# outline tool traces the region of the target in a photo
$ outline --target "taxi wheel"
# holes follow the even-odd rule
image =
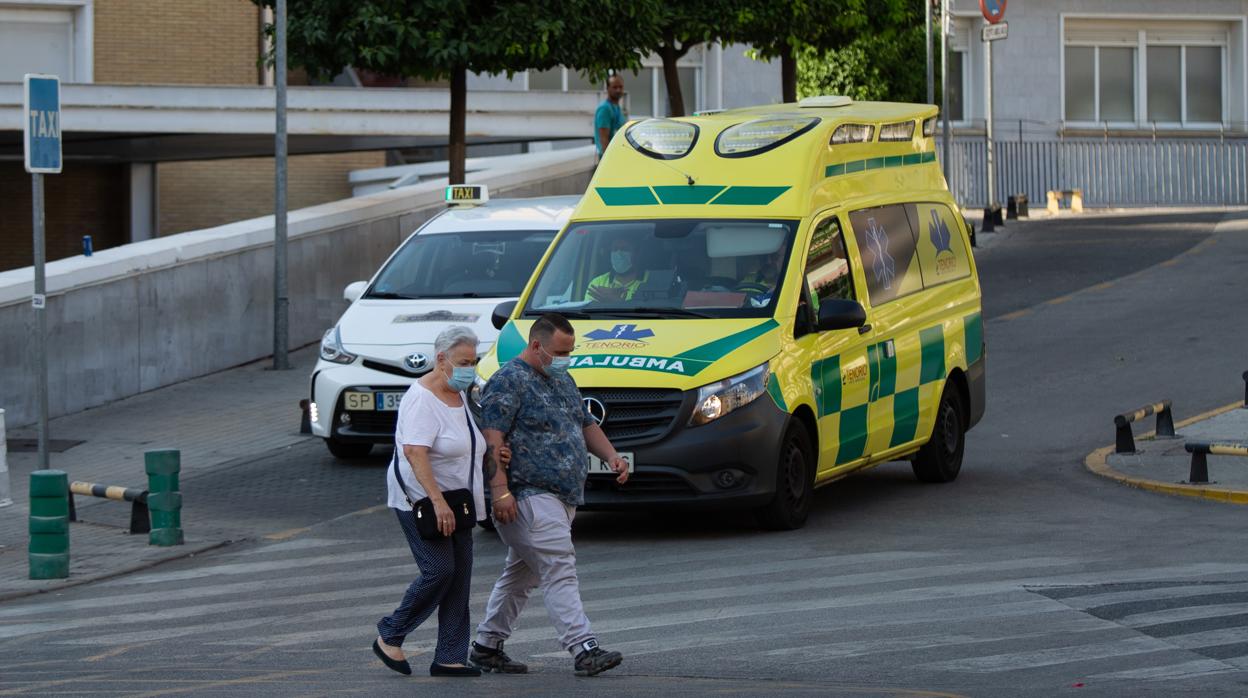
[[[922,447],[912,462],[912,469],[917,479],[923,482],[934,483],[950,482],[957,478],[962,465],[965,443],[965,428],[960,397],[955,387],[947,384],[940,402],[932,435],[927,444]]]
[[[355,459],[367,457],[372,450],[373,444],[365,442],[345,442],[332,438],[325,438],[325,442],[330,453],[337,458],[344,459]]]
[[[763,528],[774,530],[792,530],[800,528],[804,525],[808,516],[813,495],[814,470],[809,437],[801,422],[793,420],[789,426],[781,445],[777,468],[776,490],[773,501],[756,511],[756,517]]]

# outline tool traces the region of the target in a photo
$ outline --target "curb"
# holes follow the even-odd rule
[[[206,543],[193,549],[181,550],[175,554],[147,561],[121,569],[73,579],[65,583],[40,589],[31,589],[5,593],[0,593],[0,603],[16,599],[28,597],[46,593],[55,592],[89,583],[101,581],[118,577],[152,568],[165,563],[190,557],[222,548],[236,541],[226,540],[213,543]]]
[[[1108,465],[1107,460],[1108,455],[1114,452],[1115,446],[1111,445],[1093,451],[1084,460],[1085,467],[1092,473],[1118,482],[1131,487],[1172,495],[1195,497],[1233,504],[1248,504],[1248,490],[1183,484],[1132,477],[1121,472]],[[1200,414],[1175,424],[1176,429],[1196,423],[1233,410],[1243,408],[1243,402],[1237,402]],[[1151,438],[1154,434],[1150,432],[1139,437],[1142,439]]]

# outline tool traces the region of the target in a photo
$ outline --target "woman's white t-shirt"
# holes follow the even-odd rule
[[[403,445],[424,446],[428,448],[428,457],[438,487],[443,491],[470,488],[470,467],[476,470],[471,484],[478,518],[484,518],[485,512],[481,466],[485,448],[484,439],[474,422],[471,427],[476,440],[475,463],[469,464],[472,447],[467,413],[464,407],[450,407],[418,382],[412,384],[400,402],[397,419],[395,440],[398,469],[410,498],[414,503],[427,496],[416,477],[402,450]],[[388,507],[410,512],[411,507],[394,477],[393,464],[385,471],[388,488]]]

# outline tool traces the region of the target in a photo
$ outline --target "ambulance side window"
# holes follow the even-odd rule
[[[855,300],[849,265],[849,261],[840,224],[836,217],[832,216],[820,222],[813,233],[807,257],[805,280],[812,306],[810,310],[813,318],[817,315],[822,301],[829,299]]]

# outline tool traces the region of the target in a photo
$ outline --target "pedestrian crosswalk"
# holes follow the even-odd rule
[[[578,568],[588,614],[602,643],[627,655],[626,668],[655,676],[686,661],[696,674],[886,676],[946,685],[985,681],[1058,686],[1070,681],[1177,685],[1214,680],[1234,685],[1248,678],[1248,563],[1226,562],[1132,566],[1042,551],[838,551],[825,543],[772,547],[762,538],[724,536],[707,541],[639,544],[581,539]],[[31,659],[34,651],[73,662],[103,656],[92,668],[160,647],[191,663],[261,662],[279,652],[284,663],[320,665],[328,659],[370,676],[368,648],[376,620],[390,610],[417,571],[400,539],[390,533],[373,538],[308,537],[242,548],[65,592],[61,599],[39,597],[0,605],[0,657]],[[529,659],[536,672],[567,670],[567,654],[558,647],[539,600],[532,601],[507,648],[513,655]],[[478,532],[471,608],[478,618],[501,562],[503,548],[491,534]],[[433,618],[406,643],[409,656],[431,654],[437,621]],[[7,688],[0,670],[0,694]]]

